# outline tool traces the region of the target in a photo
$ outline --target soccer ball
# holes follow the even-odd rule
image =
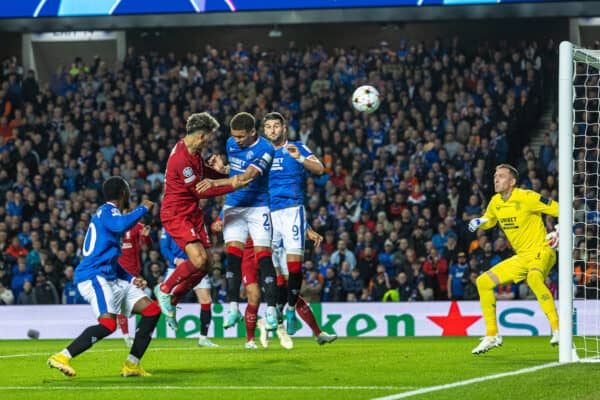
[[[356,110],[360,112],[371,113],[377,110],[380,104],[380,97],[378,90],[372,86],[364,85],[357,88],[354,92],[352,96],[352,102],[353,106]]]

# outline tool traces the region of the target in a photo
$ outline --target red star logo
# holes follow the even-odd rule
[[[457,302],[453,301],[451,304],[449,312],[447,316],[428,316],[426,317],[443,329],[442,336],[467,336],[467,329],[473,324],[481,318],[481,316],[470,316],[462,315]]]

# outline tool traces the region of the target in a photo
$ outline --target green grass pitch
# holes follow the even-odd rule
[[[128,352],[122,340],[106,340],[72,361],[78,376],[69,378],[47,367],[46,361],[49,355],[62,349],[69,342],[62,340],[25,341],[0,341],[0,399],[57,399],[61,400],[109,398],[140,399],[271,399],[372,399],[454,382],[551,363],[557,361],[557,349],[550,347],[546,337],[505,337],[504,346],[481,356],[474,356],[469,353],[477,343],[478,338],[341,338],[331,345],[318,346],[313,339],[295,339],[295,349],[286,352],[275,340],[268,349],[244,350],[242,339],[226,339],[214,340],[222,347],[215,349],[198,348],[194,339],[162,339],[153,341],[141,365],[154,376],[146,378],[120,378],[119,371]],[[469,399],[586,400],[599,399],[600,364],[573,364],[553,367],[530,373],[490,380],[409,397],[416,399]]]

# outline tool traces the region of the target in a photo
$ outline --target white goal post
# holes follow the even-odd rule
[[[599,144],[598,139],[600,112],[600,51],[580,48],[569,42],[561,42],[559,57],[559,112],[558,116],[559,132],[559,238],[559,327],[560,333],[559,362],[564,363],[575,361],[600,361],[600,315],[598,274],[599,256],[600,197]]]

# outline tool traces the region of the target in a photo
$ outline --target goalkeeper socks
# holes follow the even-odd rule
[[[116,330],[116,321],[109,318],[100,318],[99,324],[86,328],[66,349],[73,358],[90,348],[93,344],[110,335]]]
[[[254,340],[255,336],[255,332],[257,321],[257,316],[259,305],[256,305],[248,303],[245,312],[245,317],[246,335],[247,341]]]
[[[205,337],[207,336],[209,327],[211,322],[211,304],[209,303],[207,304],[201,304],[200,319],[201,326],[200,329],[200,334]]]
[[[229,302],[236,302],[239,300],[239,296],[241,283],[241,269],[243,250],[233,246],[228,246],[227,251],[227,269],[226,273],[227,285],[227,297]]]
[[[498,330],[496,318],[496,298],[493,290],[497,284],[493,280],[487,273],[484,273],[478,277],[476,282],[480,298],[480,303],[486,327],[486,336],[495,336],[498,334]]]
[[[275,307],[276,303],[276,276],[274,266],[273,267],[272,255],[270,251],[260,251],[256,256],[260,268],[261,276],[263,280],[263,286],[265,295],[264,298],[265,301],[269,307]]]
[[[131,348],[130,354],[138,359],[141,359],[150,343],[152,334],[157,324],[161,314],[160,309],[156,301],[154,301],[142,311],[141,316],[142,316],[136,329],[136,333],[133,344]]]
[[[322,332],[317,323],[313,313],[310,307],[301,296],[297,296],[296,311],[303,321],[307,323],[313,332],[316,337]]]
[[[174,287],[190,278],[198,270],[188,259],[178,265],[173,272],[165,282],[160,285],[160,290],[164,293],[171,293]]]
[[[543,273],[537,269],[533,269],[529,271],[527,278],[527,283],[534,293],[540,305],[542,310],[551,324],[552,332],[558,330],[558,317],[553,297],[547,286],[545,285]]]

